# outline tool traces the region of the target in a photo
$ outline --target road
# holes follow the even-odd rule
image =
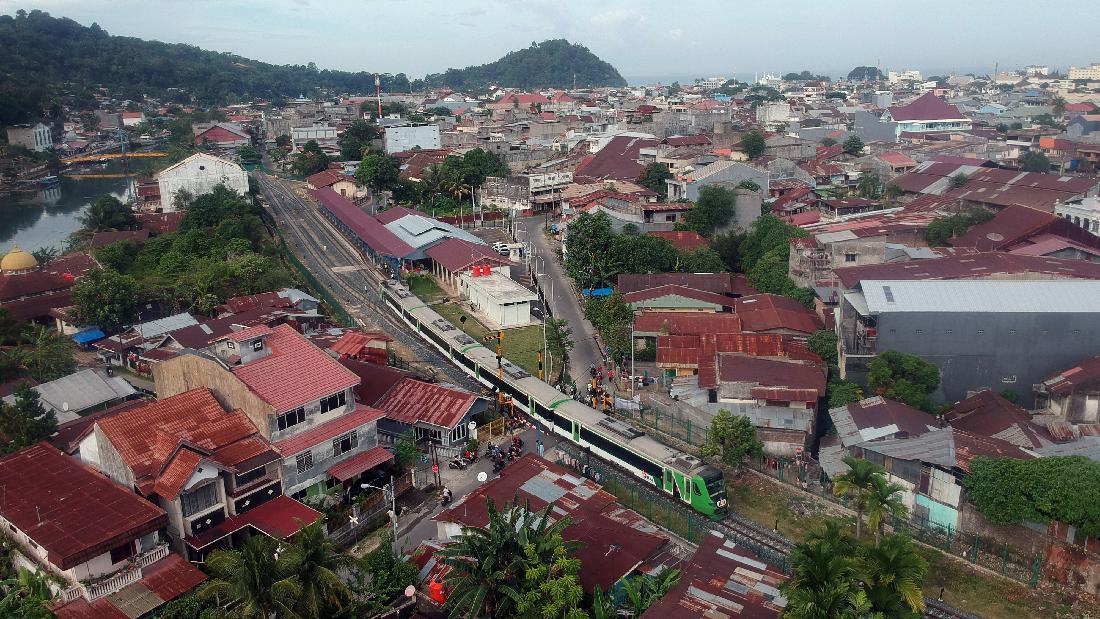
[[[482,387],[455,367],[439,352],[425,343],[383,305],[376,291],[384,276],[351,245],[312,205],[308,204],[282,181],[259,171],[257,176],[262,194],[267,202],[271,213],[293,253],[309,271],[362,327],[384,331],[394,339],[394,347],[400,357],[420,374],[479,393]]]
[[[538,273],[538,284],[547,300],[554,318],[567,320],[573,331],[574,348],[570,355],[569,374],[579,387],[588,382],[590,365],[603,366],[604,357],[595,337],[595,330],[584,316],[583,310],[574,291],[572,281],[567,275],[556,254],[556,245],[543,233],[544,217],[529,217],[516,220],[517,237],[528,243],[532,262],[531,271]]]

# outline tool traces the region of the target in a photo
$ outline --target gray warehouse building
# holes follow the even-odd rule
[[[941,385],[934,397],[950,402],[965,398],[968,391],[986,388],[999,392],[1008,389],[1015,392],[1024,406],[1032,406],[1033,386],[1045,378],[1100,352],[1100,281],[1060,279],[1037,280],[863,280],[856,289],[842,294],[837,315],[841,370],[846,377],[863,382],[868,364],[879,352],[894,350],[917,355],[941,368]]]

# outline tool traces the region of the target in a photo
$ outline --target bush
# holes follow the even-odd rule
[[[1079,456],[1069,457],[1049,457],[1030,460],[998,459],[979,457],[971,462],[971,474],[962,480],[968,497],[988,519],[996,523],[1047,522],[1054,520],[1074,526],[1090,537],[1100,536],[1100,511],[1095,507],[1100,499],[1100,463]]]

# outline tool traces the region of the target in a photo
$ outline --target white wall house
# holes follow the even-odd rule
[[[186,190],[192,197],[211,192],[219,184],[242,195],[248,192],[248,175],[241,166],[231,161],[205,153],[198,153],[160,172],[157,176],[163,210],[169,212],[176,210],[173,203],[176,196],[181,190]]]
[[[53,147],[52,133],[50,127],[41,122],[34,125],[18,125],[7,128],[8,141],[10,144],[19,145],[35,152],[43,152]]]
[[[411,150],[415,147],[426,150],[440,148],[440,131],[438,125],[407,125],[403,126],[387,127],[384,134],[385,153],[389,154]]]
[[[494,322],[501,328],[508,328],[526,325],[531,323],[530,303],[537,300],[537,296],[529,290],[503,274],[492,272],[488,275],[475,276],[468,272],[459,276],[459,288],[479,312]]]
[[[334,145],[338,142],[337,129],[331,126],[315,124],[310,126],[297,127],[291,128],[291,136],[293,148],[296,150],[300,149],[308,142],[312,140],[318,143],[318,145]]]

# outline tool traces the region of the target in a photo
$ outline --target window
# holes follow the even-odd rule
[[[277,423],[278,430],[284,430],[293,426],[304,422],[305,418],[305,411],[303,406],[278,416]]]
[[[302,474],[312,469],[314,465],[313,460],[312,451],[306,451],[296,455],[296,469],[298,474]]]
[[[232,341],[227,341],[226,344],[228,349],[235,349],[235,343]]]
[[[320,412],[323,413],[336,409],[345,405],[346,403],[346,397],[345,392],[342,391],[337,394],[321,399],[320,404]]]
[[[845,262],[852,263],[856,262],[857,260],[857,254],[853,253],[846,253],[845,256]]]
[[[253,351],[259,351],[263,350],[263,341],[261,340],[256,340],[252,342],[252,347]]]
[[[185,517],[198,513],[207,509],[216,504],[217,498],[216,485],[213,483],[208,483],[189,492],[183,493],[180,497],[182,513]]]
[[[135,555],[135,540],[131,540],[131,541],[121,546],[115,548],[110,551],[111,555],[112,564],[121,562]]]
[[[242,473],[235,476],[235,486],[239,488],[264,477],[266,472],[266,467],[260,467],[253,470]]]
[[[357,431],[354,430],[333,440],[333,456],[337,457],[354,449],[358,444]]]

